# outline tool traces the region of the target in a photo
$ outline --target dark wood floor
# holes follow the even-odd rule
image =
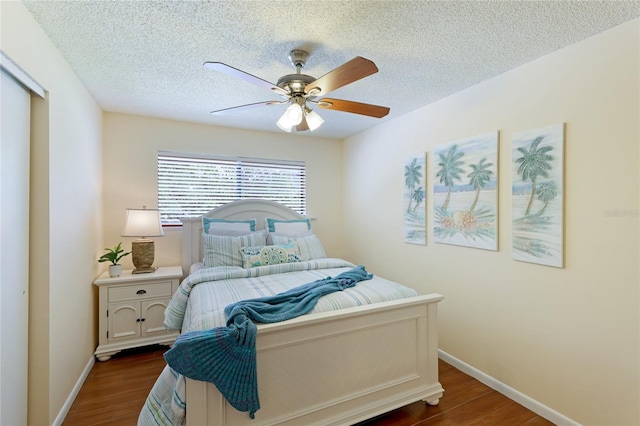
[[[116,425],[121,426],[136,425],[138,415],[150,390],[165,364],[163,357],[166,347],[154,346],[121,353],[106,362],[96,362],[62,425],[65,426],[97,426]],[[444,362],[439,361],[440,381],[445,389],[445,393],[438,406],[430,406],[422,402],[414,403],[363,423],[358,426],[375,426],[392,425],[396,426],[469,425],[479,426],[514,425],[551,425],[553,424]]]

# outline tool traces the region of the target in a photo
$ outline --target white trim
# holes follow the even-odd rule
[[[45,98],[45,89],[25,71],[8,56],[2,51],[0,51],[0,67],[12,76],[28,89],[42,98]]]
[[[91,370],[95,363],[95,357],[92,355],[72,390],[56,418],[52,424],[52,426],[61,426],[66,417],[83,385]]]
[[[439,358],[461,371],[509,398],[542,417],[558,426],[581,426],[577,422],[550,408],[513,388],[503,383],[470,365],[439,349],[438,352]]]

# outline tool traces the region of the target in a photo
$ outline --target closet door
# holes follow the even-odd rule
[[[28,298],[29,260],[29,158],[30,136],[30,93],[19,83],[2,69],[0,73],[0,95],[1,99],[0,114],[0,241],[0,348],[0,425],[27,425],[27,417]]]

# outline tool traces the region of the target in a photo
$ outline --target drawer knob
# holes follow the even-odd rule
[[[139,289],[136,293],[136,294],[141,295],[146,294],[146,290],[142,289],[140,291]]]

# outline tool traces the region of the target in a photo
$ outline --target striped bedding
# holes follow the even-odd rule
[[[165,312],[165,326],[170,329],[179,329],[183,332],[209,329],[226,325],[224,307],[236,301],[274,295],[304,284],[328,277],[332,277],[355,267],[352,263],[339,259],[327,258],[295,263],[288,263],[245,269],[238,267],[221,267],[200,269],[188,276],[181,284]],[[156,382],[140,414],[138,425],[179,425],[185,422],[185,378],[166,367]],[[396,283],[375,276],[372,280],[362,281],[354,287],[327,295],[321,298],[311,313],[323,312],[410,297],[418,295],[416,291]]]

